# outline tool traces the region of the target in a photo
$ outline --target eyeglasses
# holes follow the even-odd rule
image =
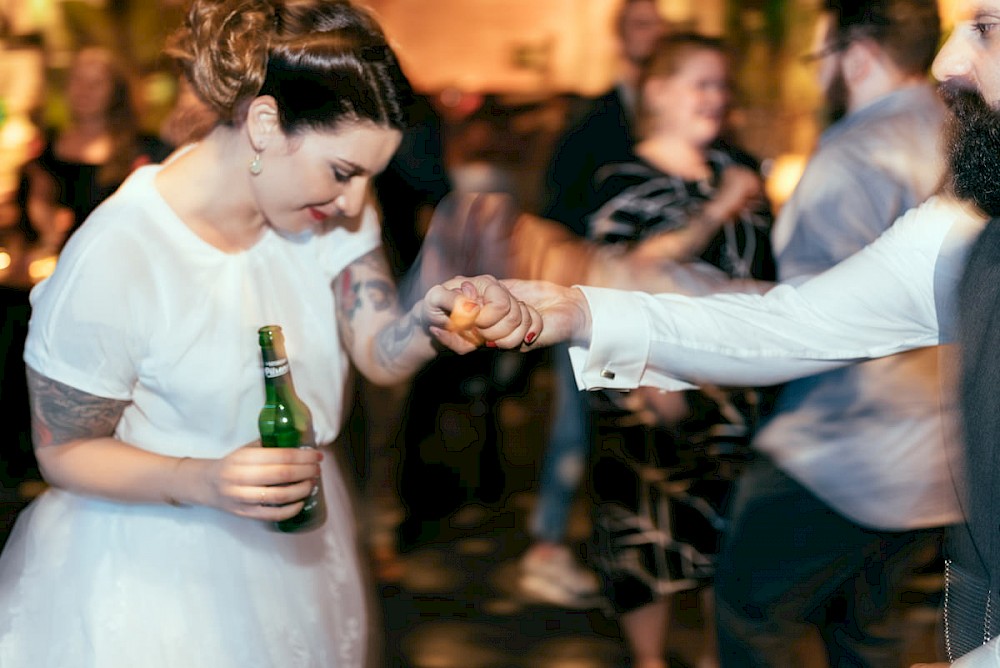
[[[816,62],[836,53],[842,52],[848,47],[849,43],[845,42],[833,42],[814,52],[801,55],[799,58],[802,63],[807,64]]]

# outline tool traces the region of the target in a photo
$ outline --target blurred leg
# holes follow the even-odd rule
[[[538,501],[531,518],[530,529],[533,539],[555,543],[562,542],[565,536],[569,514],[582,480],[590,450],[590,432],[588,412],[584,399],[576,386],[569,360],[567,346],[559,345],[553,352],[554,373],[556,382],[554,408],[540,476]]]
[[[589,411],[582,394],[576,387],[565,346],[559,346],[554,352],[555,395],[554,408],[540,476],[538,499],[529,522],[529,530],[533,543],[522,558],[520,586],[527,595],[552,603],[574,607],[593,605],[598,586],[596,576],[582,565],[565,542],[570,513],[576,499],[587,465],[590,449]]]
[[[634,610],[621,614],[620,618],[623,631],[629,646],[632,659],[631,665],[635,668],[667,668],[666,646],[670,607],[670,597],[664,597]]]
[[[898,604],[909,577],[934,554],[940,535],[936,531],[875,533],[867,550],[863,566],[843,587],[846,614],[837,619],[829,620],[821,630],[831,668],[875,668],[901,666],[903,647],[901,611]]]
[[[795,653],[797,642],[809,627],[809,620],[843,584],[860,570],[873,535],[842,517],[767,461],[763,460],[750,464],[738,482],[729,524],[717,565],[715,585],[720,665],[727,668],[784,667],[800,665]]]

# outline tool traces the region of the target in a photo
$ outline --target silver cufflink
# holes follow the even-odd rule
[[[600,372],[600,376],[605,379],[610,380],[614,380],[616,375],[612,370],[605,369]]]

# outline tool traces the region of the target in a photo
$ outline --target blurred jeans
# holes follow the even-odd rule
[[[552,421],[540,476],[539,496],[530,521],[531,536],[537,541],[552,542],[562,542],[565,536],[570,512],[585,471],[590,451],[590,421],[586,395],[577,388],[568,353],[568,346],[562,344],[553,348],[553,368],[556,382],[554,387],[555,397]]]

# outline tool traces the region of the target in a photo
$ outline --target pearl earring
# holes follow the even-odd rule
[[[257,176],[262,172],[262,168],[261,157],[260,153],[256,153],[249,166],[249,170],[252,175]]]

